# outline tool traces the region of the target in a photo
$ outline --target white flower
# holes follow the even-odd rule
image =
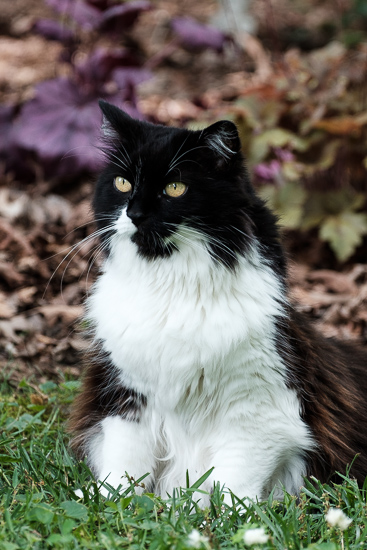
[[[257,544],[263,544],[267,542],[270,536],[266,534],[264,529],[265,528],[261,527],[259,528],[247,529],[244,534],[243,536],[243,540],[245,544],[249,546]]]
[[[202,545],[207,543],[209,539],[205,536],[201,534],[198,530],[194,529],[193,529],[191,533],[188,536],[188,545],[194,548],[200,548]]]
[[[338,528],[343,531],[348,528],[348,527],[353,520],[347,517],[345,513],[341,509],[337,508],[330,508],[326,514],[325,518],[328,524],[332,527]]]

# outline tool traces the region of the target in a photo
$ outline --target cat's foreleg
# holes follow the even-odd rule
[[[148,473],[143,482],[146,487],[152,489],[154,484],[154,478],[155,460],[153,452],[154,441],[151,431],[143,418],[138,422],[129,420],[117,416],[106,416],[100,423],[99,431],[91,437],[86,447],[87,453],[87,462],[98,481],[104,482],[116,489],[121,485],[121,491],[126,490],[131,484],[126,474],[136,480]],[[100,493],[108,496],[109,490],[101,484]],[[137,487],[136,492],[143,492],[143,487]]]
[[[302,477],[305,473],[304,468],[304,461],[301,454],[301,449],[291,440],[284,437],[265,436],[259,437],[255,430],[252,438],[249,432],[243,433],[234,431],[231,438],[228,433],[227,436],[215,453],[212,462],[214,469],[210,477],[211,483],[215,482],[224,488],[224,501],[230,505],[232,501],[231,492],[245,502],[266,497],[276,485],[279,489],[281,494],[283,485],[289,492],[298,493],[302,482]]]
[[[246,502],[260,498],[262,494],[264,482],[263,475],[259,463],[255,464],[250,458],[245,449],[241,450],[238,444],[236,448],[223,450],[214,457],[213,463],[214,469],[208,481],[209,481],[212,488],[214,483],[219,485],[223,490],[225,503],[231,505],[232,501],[231,492],[242,500]]]

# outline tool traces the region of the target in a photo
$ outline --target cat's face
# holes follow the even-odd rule
[[[106,228],[105,239],[118,238],[129,238],[134,242],[140,255],[150,259],[168,256],[179,252],[180,246],[189,239],[202,238],[215,261],[231,266],[235,265],[237,255],[243,253],[253,239],[253,222],[249,213],[257,199],[245,175],[237,130],[233,123],[226,121],[219,122],[202,131],[169,128],[135,120],[114,106],[101,101],[101,106],[104,116],[104,129],[108,145],[106,151],[109,162],[99,179],[94,200],[95,216],[100,229]],[[112,224],[111,231],[106,230]]]

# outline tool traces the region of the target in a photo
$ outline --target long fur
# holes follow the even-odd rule
[[[98,181],[93,207],[108,254],[87,306],[87,318],[93,327],[97,353],[86,369],[82,391],[74,406],[70,424],[75,452],[89,463],[96,477],[115,486],[126,486],[125,472],[136,478],[148,473],[147,487],[164,496],[185,483],[187,470],[192,482],[215,466],[204,487],[209,492],[216,481],[242,498],[264,498],[276,486],[297,494],[307,473],[325,481],[356,459],[351,470],[361,484],[367,472],[367,423],[366,354],[320,336],[287,300],[286,265],[274,217],[252,189],[245,170],[236,127],[230,122],[219,122],[200,133],[137,122],[115,107],[102,102],[109,163]],[[187,185],[187,192],[177,199],[164,196],[165,185],[179,180]],[[112,184],[116,176],[127,178],[133,186],[129,194],[119,192]],[[115,216],[110,228],[104,219]]]

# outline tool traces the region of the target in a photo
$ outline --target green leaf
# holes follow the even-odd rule
[[[58,388],[57,384],[51,381],[47,381],[39,386],[42,392],[46,393],[47,394]]]
[[[335,216],[328,216],[321,226],[319,234],[321,239],[329,243],[339,261],[345,261],[354,253],[356,249],[362,242],[362,236],[367,234],[367,214],[347,211]]]
[[[80,381],[76,380],[74,381],[70,381],[64,382],[61,384],[61,388],[62,387],[69,390],[74,391],[79,389],[81,384]]]
[[[86,521],[88,517],[88,510],[84,505],[73,500],[69,501],[65,501],[60,504],[60,506],[68,517],[81,520]]]
[[[63,535],[67,535],[77,526],[76,522],[72,519],[68,518],[66,518],[60,527],[61,533]]]
[[[18,545],[11,542],[0,542],[0,550],[15,550],[19,549],[19,547]]]
[[[275,212],[279,218],[279,221],[282,226],[290,229],[294,229],[300,227],[301,221],[303,214],[303,209],[307,196],[306,192],[300,184],[295,182],[288,182],[281,186],[269,185],[263,187],[260,191],[261,196]]]
[[[153,510],[154,508],[154,504],[153,500],[145,495],[134,495],[133,500],[134,504],[141,510],[144,510],[144,512],[149,512]]]
[[[289,146],[292,150],[305,151],[308,147],[308,142],[290,131],[280,128],[274,128],[262,132],[260,135],[253,137],[250,149],[249,155],[251,159],[251,163],[256,164],[265,159],[271,148]]]
[[[58,547],[64,548],[68,544],[74,540],[73,536],[71,534],[63,535],[56,533],[51,535],[47,538],[47,542],[51,545],[61,545]]]
[[[306,176],[310,177],[316,173],[327,170],[328,169],[335,164],[338,153],[341,146],[341,140],[335,138],[334,140],[326,142],[325,145],[320,144],[319,147],[320,150],[318,155],[311,164],[304,164],[304,172]]]
[[[50,524],[54,518],[55,514],[52,508],[45,503],[44,504],[35,506],[28,511],[26,515],[27,519],[31,521],[39,522],[43,524]]]
[[[120,500],[120,506],[122,510],[125,510],[129,505],[133,498],[133,495],[126,497],[122,497]],[[107,502],[106,504],[108,504]]]

